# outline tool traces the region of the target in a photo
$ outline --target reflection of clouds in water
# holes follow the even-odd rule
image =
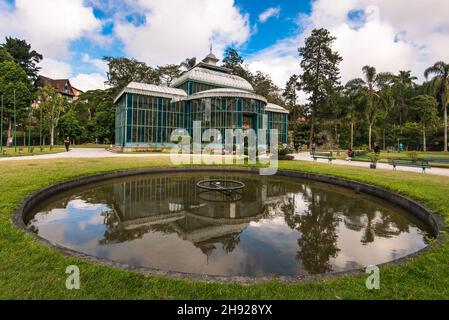
[[[202,251],[191,242],[182,240],[177,234],[164,234],[157,232],[145,234],[142,239],[137,239],[130,242],[124,242],[101,247],[97,247],[95,251],[90,253],[115,261],[119,261],[140,266],[148,266],[161,269],[175,271],[181,271],[193,273],[203,273],[221,275],[234,274],[238,274],[245,270],[261,275],[264,274],[258,271],[260,267],[255,263],[250,255],[242,248],[238,247],[231,253],[227,254],[223,251],[221,243],[214,243],[215,249],[209,256],[205,255]]]
[[[251,222],[250,223],[249,225],[254,228],[259,228],[270,229],[270,228],[274,229],[279,227],[280,226],[285,226],[285,221],[283,217],[278,216],[271,219],[262,219],[256,222],[255,221]]]
[[[102,204],[90,203],[85,200],[79,199],[80,198],[72,200],[68,203],[67,208],[68,210],[73,209],[75,209],[85,211],[96,211],[100,209],[104,209],[109,207],[108,206],[104,204]]]
[[[410,233],[402,233],[392,238],[386,238],[376,237],[372,243],[362,244],[361,240],[364,230],[358,231],[349,230],[344,227],[343,223],[340,223],[338,228],[339,236],[337,241],[337,245],[341,250],[336,258],[330,260],[334,267],[335,271],[341,271],[347,269],[348,263],[357,261],[359,266],[365,266],[384,263],[407,255],[425,247],[420,229],[410,227]]]
[[[71,248],[83,246],[95,239],[100,238],[103,234],[105,229],[103,224],[104,218],[101,213],[110,208],[104,204],[92,204],[80,199],[70,200],[65,209],[55,209],[48,213],[38,213],[32,224],[39,228],[39,235],[55,243],[67,246]]]

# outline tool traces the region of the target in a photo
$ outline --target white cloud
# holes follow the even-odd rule
[[[14,6],[8,6],[5,0],[0,0],[0,8],[4,8],[0,11],[0,37],[10,35],[23,38],[33,45],[34,49],[48,57],[53,58],[69,55],[69,45],[71,41],[85,37],[90,37],[99,41],[102,39],[101,32],[101,22],[95,18],[92,8],[84,5],[83,0],[41,0],[37,1],[21,0],[16,0]]]
[[[89,74],[81,73],[83,74],[79,74],[76,76],[71,78],[70,81],[73,86],[85,92],[85,91],[99,89],[103,89],[105,88],[104,83],[106,80],[105,76],[101,74],[97,73],[93,73]]]
[[[143,23],[137,25],[125,20],[118,22],[115,27],[115,32],[125,45],[125,50],[128,55],[147,62],[153,65],[171,63],[178,63],[186,58],[195,56],[200,60],[207,52],[211,42],[214,46],[214,52],[220,56],[227,45],[233,44],[238,46],[246,42],[250,36],[249,20],[248,15],[242,13],[234,4],[234,0],[192,0],[188,1],[182,0],[163,1],[155,0],[135,0],[134,10],[144,16]]]
[[[105,60],[91,58],[88,54],[84,54],[82,58],[82,61],[85,63],[91,64],[93,66],[99,71],[101,71],[105,73],[108,71],[108,63],[104,61]]]
[[[280,7],[273,7],[267,9],[259,15],[259,22],[263,23],[267,21],[269,18],[274,17],[278,17],[280,13]]]
[[[60,61],[49,58],[44,58],[39,65],[41,67],[40,74],[47,77],[55,79],[63,79],[67,78],[71,75],[72,71],[71,65],[65,62]]]
[[[296,49],[304,44],[304,40],[310,33],[313,28],[323,27],[329,29],[333,36],[337,37],[334,48],[339,51],[344,59],[340,66],[343,83],[353,78],[361,76],[361,68],[367,64],[375,66],[380,71],[387,71],[396,72],[400,70],[410,70],[423,81],[423,70],[438,60],[449,60],[449,20],[447,16],[449,9],[449,2],[445,0],[414,1],[402,0],[389,1],[383,0],[348,0],[344,1],[324,0],[316,0],[312,6],[312,11],[310,15],[299,15],[298,20],[300,30],[296,36],[281,41],[247,59],[251,70],[262,68],[264,72],[271,74],[278,85],[283,87],[291,74],[301,72],[299,65],[300,58]]]

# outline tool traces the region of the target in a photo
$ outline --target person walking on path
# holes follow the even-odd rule
[[[375,143],[374,151],[376,154],[380,154],[381,150],[381,149],[378,143]]]
[[[66,152],[69,152],[70,148],[70,140],[68,136],[64,141],[65,149],[66,147]]]
[[[315,155],[316,151],[316,148],[317,146],[315,142],[313,142],[311,146],[312,155]]]

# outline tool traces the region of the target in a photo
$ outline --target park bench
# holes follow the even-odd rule
[[[337,158],[333,157],[331,152],[322,152],[320,153],[314,153],[311,155],[314,161],[317,161],[317,159],[324,159],[328,160],[329,164],[330,163]]]
[[[423,173],[425,173],[425,170],[431,168],[431,166],[427,160],[421,159],[409,159],[399,158],[393,159],[389,158],[389,164],[393,166],[393,170],[396,170],[396,167],[400,166],[409,167],[414,167],[421,168]]]
[[[368,152],[367,154],[366,152],[360,153],[356,153],[358,152],[354,153],[351,159],[354,160],[369,160]]]
[[[436,158],[425,158],[424,160],[428,161],[428,163],[437,164],[449,164],[449,158],[438,158],[434,157]]]

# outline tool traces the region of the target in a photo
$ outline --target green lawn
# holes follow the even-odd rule
[[[33,152],[29,152],[29,151],[28,147],[20,146],[17,147],[17,153],[14,147],[4,147],[2,148],[7,151],[5,155],[2,151],[0,154],[0,157],[9,157],[28,156],[59,153],[65,151],[65,147],[61,146],[55,146],[50,150],[49,146],[46,146],[43,151],[41,151],[39,146],[35,147],[34,148]],[[22,149],[22,152],[19,152],[19,149]]]
[[[268,282],[252,285],[210,283],[172,279],[160,276],[150,276],[90,263],[78,258],[64,256],[56,251],[34,240],[32,236],[16,228],[11,221],[11,214],[26,195],[42,187],[64,180],[93,173],[142,167],[169,166],[169,158],[159,158],[107,159],[76,159],[9,162],[0,164],[2,180],[0,187],[0,298],[27,299],[228,299],[421,299],[447,299],[449,295],[449,242],[434,246],[431,250],[408,262],[400,265],[381,267],[381,289],[370,291],[365,288],[365,275],[343,277],[297,284],[286,284],[274,279]],[[449,179],[445,177],[387,170],[374,170],[316,163],[290,161],[280,163],[280,168],[333,175],[378,185],[401,193],[421,201],[444,217],[445,223],[449,225]],[[65,290],[66,267],[73,264],[79,265],[81,273],[81,290]]]
[[[397,158],[406,158],[406,159],[410,158],[410,152],[405,151],[403,152],[388,152],[382,151],[380,154],[380,158],[379,162],[384,163],[388,163],[388,159],[392,158],[396,159]],[[421,159],[432,158],[442,158],[449,159],[449,152],[425,152],[419,151],[421,152],[412,152],[417,154],[417,157]],[[339,159],[346,159],[347,155],[347,151],[340,151],[340,156],[336,156],[338,152],[333,151],[334,156],[335,156]],[[448,168],[449,166],[448,164],[436,164],[432,163],[431,165],[434,167]],[[370,162],[369,158],[363,158],[354,160],[355,161]]]

